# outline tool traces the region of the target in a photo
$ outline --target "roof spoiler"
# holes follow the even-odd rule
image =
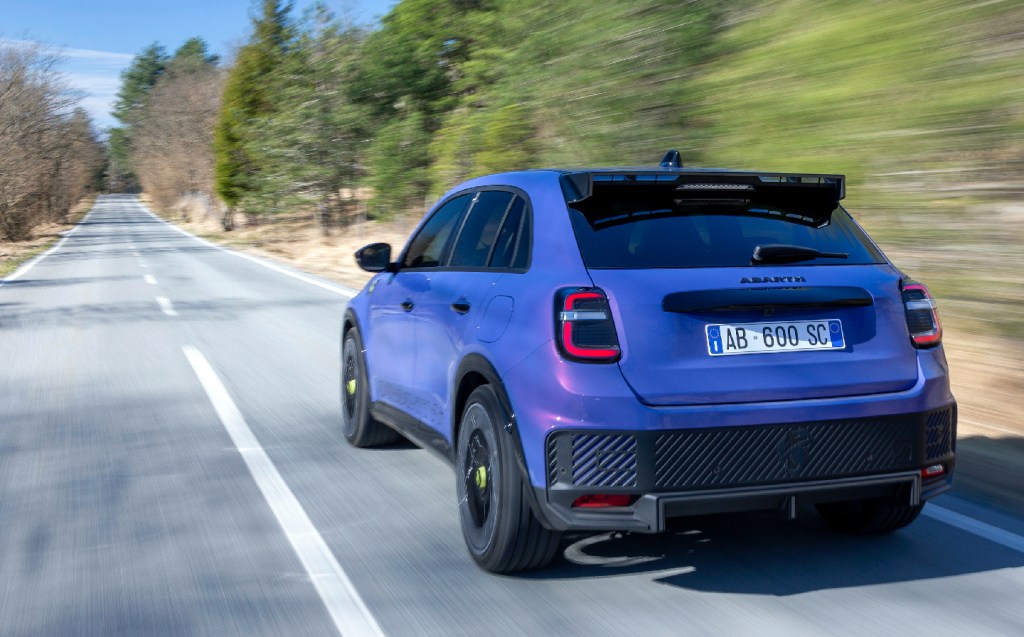
[[[737,197],[749,197],[757,199],[789,199],[793,197],[812,199],[822,202],[832,202],[834,207],[845,195],[845,175],[832,174],[764,173],[697,169],[692,172],[660,169],[638,168],[571,172],[560,175],[560,183],[567,204],[583,202],[592,196],[595,187],[620,187],[643,186],[675,191],[682,197],[697,196],[706,198]]]

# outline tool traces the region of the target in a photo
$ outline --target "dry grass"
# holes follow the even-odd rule
[[[92,207],[95,196],[91,196],[78,203],[70,212],[68,223],[44,223],[37,226],[33,229],[30,238],[23,241],[0,241],[0,278],[6,277],[19,268],[22,264],[38,254],[46,250],[61,239],[61,233],[70,229],[84,217]]]
[[[368,221],[333,230],[330,236],[323,236],[318,226],[309,214],[276,216],[272,221],[256,225],[246,224],[240,216],[236,228],[229,232],[223,231],[217,219],[190,211],[188,215],[170,216],[169,219],[190,232],[221,244],[257,255],[281,261],[303,270],[357,289],[362,287],[371,275],[357,267],[353,257],[354,252],[364,245],[375,242],[386,242],[391,244],[396,253],[403,247],[418,219],[408,218],[392,222]]]

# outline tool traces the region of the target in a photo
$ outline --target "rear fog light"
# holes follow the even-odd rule
[[[620,507],[629,506],[632,497],[629,495],[594,494],[581,496],[574,501],[572,505],[573,508],[597,508]]]

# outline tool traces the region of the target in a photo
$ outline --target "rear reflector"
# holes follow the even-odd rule
[[[573,508],[595,508],[624,507],[629,505],[631,500],[631,495],[620,495],[595,494],[581,496],[574,501],[572,505]]]
[[[945,469],[944,465],[937,464],[928,467],[921,470],[922,477],[927,478],[933,477],[941,475],[945,473]]]
[[[615,326],[607,298],[602,290],[596,288],[563,290],[559,293],[556,307],[557,335],[559,348],[564,356],[573,360],[591,362],[613,362],[619,359],[620,351]]]
[[[902,296],[909,333],[915,347],[922,348],[935,346],[941,342],[942,332],[941,325],[937,314],[935,302],[926,286],[912,281],[902,281]]]

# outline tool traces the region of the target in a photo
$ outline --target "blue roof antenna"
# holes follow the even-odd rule
[[[669,168],[681,168],[682,166],[680,153],[676,150],[669,150],[664,156],[660,163],[660,167]]]

